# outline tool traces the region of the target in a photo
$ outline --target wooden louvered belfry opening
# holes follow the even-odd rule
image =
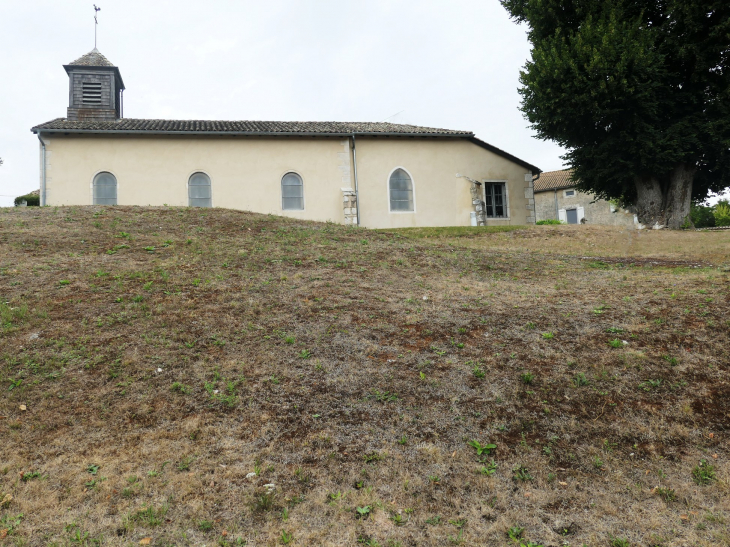
[[[101,105],[102,99],[102,84],[99,82],[90,82],[86,81],[82,83],[82,101],[84,105]]]

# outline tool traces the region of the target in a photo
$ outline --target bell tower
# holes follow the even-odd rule
[[[67,112],[67,120],[72,121],[86,120],[91,121],[113,121],[121,119],[123,114],[123,95],[124,85],[118,68],[95,48],[90,52],[64,67],[69,77],[69,104]]]

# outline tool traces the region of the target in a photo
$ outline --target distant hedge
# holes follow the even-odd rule
[[[730,203],[726,200],[722,200],[713,206],[709,206],[695,203],[691,205],[690,216],[695,228],[701,228],[719,226],[726,226],[730,225]]]
[[[714,213],[715,220],[716,226],[730,226],[730,204],[727,200],[723,200],[716,205]]]
[[[544,220],[536,221],[536,225],[558,225],[562,224],[560,220],[552,219],[548,219]]]
[[[15,206],[19,206],[24,199],[28,206],[40,206],[40,196],[38,195],[28,194],[30,195],[26,195],[20,196],[15,198],[14,202]]]

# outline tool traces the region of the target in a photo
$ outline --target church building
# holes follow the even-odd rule
[[[475,137],[472,132],[389,123],[173,120],[123,118],[124,83],[119,70],[96,49],[64,67],[69,77],[69,103],[66,116],[32,127],[40,142],[41,166],[41,205],[112,205],[222,207],[317,221],[329,221],[375,228],[524,224],[535,223],[533,179],[540,169]]]

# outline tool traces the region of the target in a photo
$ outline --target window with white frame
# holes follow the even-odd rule
[[[389,181],[389,189],[390,211],[395,212],[414,212],[413,185],[411,177],[404,169],[398,167],[391,175]]]
[[[190,176],[188,185],[189,205],[191,207],[212,207],[211,179],[206,173],[198,172]]]
[[[506,187],[505,183],[484,183],[486,216],[489,218],[504,218],[508,216],[506,193]]]
[[[115,177],[111,173],[103,172],[96,175],[93,181],[93,205],[117,205],[117,182]]]
[[[576,193],[574,189],[573,191],[572,189],[570,190],[565,190],[564,193],[564,197],[575,197]]]
[[[303,180],[298,174],[291,172],[284,175],[281,182],[282,204],[282,210],[304,210],[303,185]]]

